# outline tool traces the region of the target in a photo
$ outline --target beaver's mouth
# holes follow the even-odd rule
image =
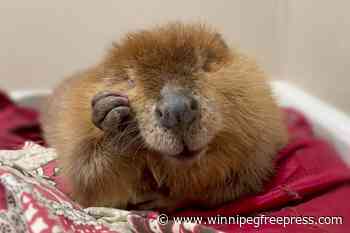
[[[203,148],[196,150],[188,150],[190,149],[186,146],[185,145],[183,151],[175,155],[168,156],[179,161],[191,161],[197,159],[200,155],[203,150],[204,150]]]

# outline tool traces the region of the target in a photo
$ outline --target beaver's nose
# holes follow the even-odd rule
[[[194,121],[198,114],[198,103],[195,98],[189,95],[179,94],[169,94],[163,97],[161,101],[157,105],[156,110],[156,115],[161,125],[166,128],[171,129],[176,127],[188,125]]]

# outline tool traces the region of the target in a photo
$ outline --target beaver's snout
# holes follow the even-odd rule
[[[161,98],[156,107],[155,110],[156,117],[162,127],[169,129],[171,129],[187,127],[197,119],[199,115],[199,106],[198,102],[193,95],[181,89],[172,90],[168,88],[162,90],[161,94]]]

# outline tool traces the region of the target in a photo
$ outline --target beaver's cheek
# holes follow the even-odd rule
[[[149,124],[150,125],[145,124],[143,128],[139,129],[141,134],[144,139],[145,143],[149,148],[149,149],[154,150],[164,155],[175,155],[180,153],[180,152],[184,150],[182,141],[180,138],[168,131],[166,131],[160,128],[155,125]]]
[[[202,103],[201,115],[200,119],[193,124],[184,135],[185,135],[184,141],[190,150],[198,150],[203,148],[207,146],[215,136],[222,128],[222,118],[220,114],[215,107],[211,107],[210,105],[203,105]]]

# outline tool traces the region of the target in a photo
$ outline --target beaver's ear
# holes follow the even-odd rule
[[[207,72],[209,72],[216,71],[230,59],[230,50],[228,46],[220,33],[216,33],[211,39],[208,43],[204,50],[200,51],[201,55],[202,69]]]
[[[225,41],[220,33],[216,33],[213,39],[213,42],[218,44],[218,46],[224,48],[224,49],[228,49],[227,43]]]

